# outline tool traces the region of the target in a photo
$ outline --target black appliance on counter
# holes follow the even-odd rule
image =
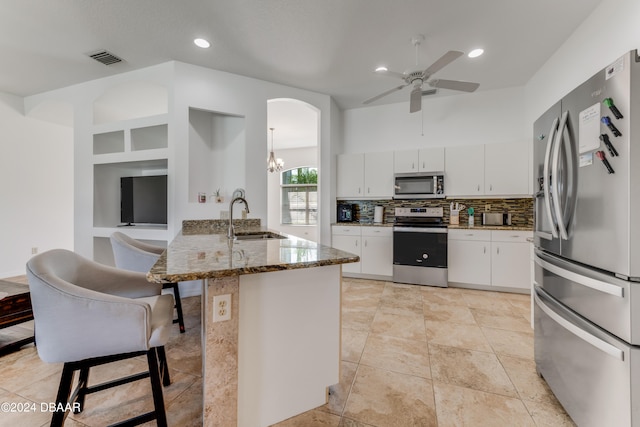
[[[337,203],[337,222],[352,222],[356,221],[356,206],[357,205],[353,204]]]
[[[419,207],[421,208],[396,208],[393,232],[393,282],[444,287],[448,287],[447,249],[447,226],[443,220],[443,208]]]

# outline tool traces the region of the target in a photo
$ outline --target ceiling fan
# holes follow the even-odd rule
[[[405,83],[391,89],[364,101],[363,104],[368,104],[390,94],[410,85],[414,86],[410,94],[410,113],[421,111],[421,101],[423,94],[434,94],[436,88],[441,88],[467,92],[473,92],[479,87],[478,83],[441,79],[430,79],[431,76],[444,67],[463,55],[463,52],[455,51],[449,51],[424,70],[418,69],[418,50],[419,46],[424,39],[424,35],[419,35],[412,38],[412,44],[414,45],[416,53],[416,65],[414,69],[410,69],[402,73],[391,71],[383,67],[376,69],[376,73],[383,75],[402,79]],[[423,87],[425,84],[434,89],[431,89],[423,92]]]

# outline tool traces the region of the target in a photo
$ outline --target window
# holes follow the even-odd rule
[[[281,224],[296,225],[317,225],[317,169],[309,167],[301,167],[283,171],[281,175],[281,185],[282,193],[281,204],[282,208],[281,219]]]

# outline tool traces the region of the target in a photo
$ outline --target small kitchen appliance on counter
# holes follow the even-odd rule
[[[482,212],[482,225],[511,225],[511,214],[507,213],[494,213]]]
[[[444,287],[448,287],[447,250],[447,226],[443,220],[443,208],[420,207],[416,208],[395,208],[395,220],[393,230],[393,282]]]
[[[338,203],[337,208],[337,222],[354,222],[356,219],[356,209],[354,204]]]

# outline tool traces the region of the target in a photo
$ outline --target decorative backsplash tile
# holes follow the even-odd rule
[[[490,205],[490,209],[485,212],[498,213],[512,213],[512,226],[533,227],[533,198],[492,199],[457,199],[450,198],[446,199],[408,200],[341,200],[340,203],[351,203],[356,205],[356,220],[362,223],[369,223],[373,222],[375,206],[384,206],[384,223],[394,223],[394,208],[399,207],[443,207],[445,223],[449,223],[450,207],[451,202],[462,204],[468,208],[473,207],[476,224],[481,224],[481,214],[485,211],[486,205]],[[468,215],[466,209],[460,211],[460,223],[467,223]]]

